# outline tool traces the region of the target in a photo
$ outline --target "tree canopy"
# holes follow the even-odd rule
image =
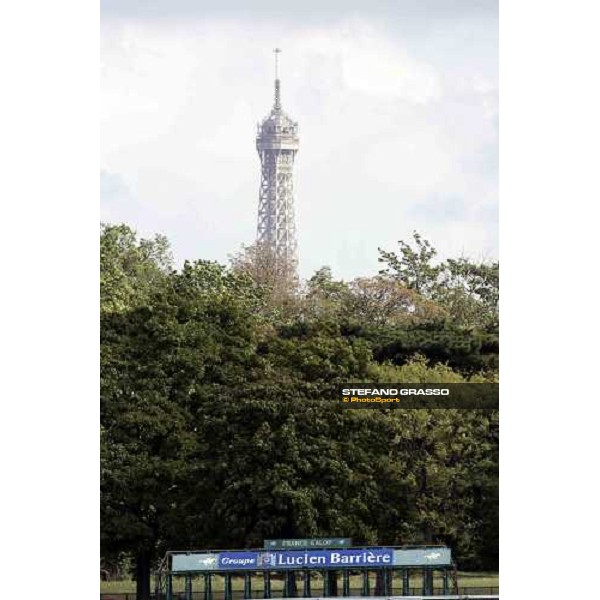
[[[462,259],[431,265],[436,250],[419,236],[415,236],[416,250],[401,242],[400,255],[381,252],[388,271],[349,282],[336,281],[327,267],[318,271],[298,293],[284,295],[256,275],[247,262],[227,266],[208,261],[186,262],[180,270],[174,270],[167,239],[139,240],[130,227],[106,225],[101,230],[101,476],[102,555],[108,558],[127,553],[135,559],[139,599],[148,598],[149,574],[155,560],[169,547],[256,547],[264,538],[344,534],[361,543],[409,544],[443,542],[451,545],[462,568],[497,568],[497,519],[498,411],[430,410],[344,410],[330,401],[338,383],[348,381],[441,382],[497,381],[497,265],[476,265]]]

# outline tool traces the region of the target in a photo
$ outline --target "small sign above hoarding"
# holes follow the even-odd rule
[[[352,538],[347,538],[335,537],[333,538],[316,538],[294,539],[282,539],[264,540],[264,549],[293,549],[316,548],[344,548],[352,546]]]

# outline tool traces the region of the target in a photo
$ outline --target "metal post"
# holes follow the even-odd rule
[[[332,597],[338,596],[337,577],[338,573],[335,571],[328,571],[328,584],[329,596]]]
[[[329,597],[330,595],[330,588],[329,571],[324,571],[323,580],[323,596],[325,597]]]
[[[225,600],[232,600],[231,574],[230,573],[226,573],[224,577],[224,596]]]
[[[304,571],[304,575],[303,596],[305,598],[310,598],[311,596],[311,572],[307,570],[308,571]]]
[[[433,573],[431,569],[425,568],[423,570],[423,596],[433,595]]]
[[[410,581],[409,570],[407,569],[402,569],[402,595],[405,596],[409,596],[410,594]]]
[[[449,577],[448,570],[444,569],[442,573],[443,583],[443,595],[447,595],[450,593],[449,586]]]
[[[192,600],[192,578],[191,574],[186,574],[185,579],[185,600]]]
[[[366,571],[366,568],[363,572],[362,587],[362,591],[361,595],[364,596],[370,596],[369,574],[367,569]]]
[[[342,572],[343,588],[343,596],[346,597],[350,596],[350,580],[349,573],[346,569]]]
[[[166,582],[166,596],[167,600],[172,600],[172,576],[170,573],[167,575]]]
[[[297,597],[296,575],[296,571],[287,571],[286,575],[287,595],[288,598],[293,598]]]
[[[390,594],[389,589],[389,573],[388,569],[383,568],[383,594],[384,596],[388,596]]]
[[[244,576],[244,600],[248,600],[252,598],[252,580],[251,573],[245,571]]]
[[[205,574],[205,579],[204,600],[212,600],[212,574],[208,573]]]
[[[271,598],[271,590],[270,571],[264,571],[263,575],[264,587],[264,598],[269,599]]]

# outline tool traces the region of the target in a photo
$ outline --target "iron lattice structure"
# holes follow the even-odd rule
[[[277,66],[278,49],[275,49],[276,71],[274,104],[270,114],[259,123],[257,129],[256,147],[261,161],[261,178],[259,194],[257,237],[257,246],[262,252],[266,252],[272,259],[275,272],[279,278],[297,281],[297,271],[298,265],[296,229],[294,207],[294,192],[293,169],[295,157],[299,147],[298,124],[294,121],[281,109],[280,84]]]

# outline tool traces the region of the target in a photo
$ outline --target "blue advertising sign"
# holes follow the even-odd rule
[[[347,568],[376,568],[398,566],[402,567],[443,566],[451,566],[451,550],[445,547],[399,549],[385,548],[351,548],[307,550],[235,551],[228,551],[216,553],[183,553],[173,554],[171,568],[173,572],[248,570],[269,570]]]
[[[218,556],[218,568],[226,570],[235,569],[256,569],[258,565],[258,552],[247,552],[241,551],[239,552],[221,552]]]
[[[387,548],[357,549],[321,550],[291,551],[276,551],[260,553],[258,557],[258,568],[271,570],[317,568],[335,568],[380,567],[393,565],[393,549]]]

